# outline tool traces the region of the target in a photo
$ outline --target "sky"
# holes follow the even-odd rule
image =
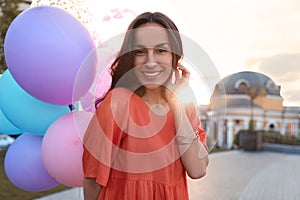
[[[281,95],[284,99],[283,106],[300,106],[300,20],[300,0],[294,0],[196,0],[168,0],[137,1],[142,3],[132,0],[128,0],[121,6],[141,12],[146,10],[164,12],[171,17],[178,27],[180,32],[194,41],[209,55],[221,79],[231,74],[248,70],[262,73],[270,77],[276,84],[281,86]],[[209,103],[209,96],[212,92],[211,86],[208,86],[208,90],[199,103],[204,104]],[[206,78],[203,83],[211,84]]]
[[[176,0],[173,5],[176,12],[180,13],[181,19],[188,28],[187,34],[203,47],[215,64],[221,77],[223,77],[240,71],[249,70],[262,73],[270,77],[276,84],[281,86],[281,94],[284,99],[283,104],[286,106],[300,106],[300,89],[299,91],[300,80],[300,0],[294,0],[213,0],[187,1],[183,4],[180,0]]]
[[[294,0],[183,0],[112,0],[108,1],[96,0],[63,0],[35,0],[41,2],[66,2],[70,4],[76,2],[79,13],[86,13],[82,6],[78,7],[78,2],[85,2],[88,10],[96,20],[88,25],[93,29],[97,27],[97,33],[103,41],[125,30],[130,21],[138,14],[145,11],[159,11],[168,15],[176,24],[182,34],[198,45],[198,49],[204,61],[199,63],[193,63],[189,58],[190,48],[188,43],[184,48],[188,51],[185,61],[193,66],[201,67],[205,72],[196,72],[196,74],[192,79],[192,85],[200,91],[199,99],[200,104],[208,104],[210,95],[212,92],[215,84],[223,78],[231,74],[248,70],[262,73],[270,77],[277,85],[281,86],[281,95],[284,99],[283,106],[300,106],[300,94],[299,90],[300,80],[300,35],[300,0]],[[122,11],[122,18],[116,18],[113,17],[118,11]]]

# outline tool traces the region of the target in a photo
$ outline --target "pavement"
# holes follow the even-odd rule
[[[257,152],[248,152],[241,150],[235,150],[231,151],[209,154],[210,161],[206,176],[198,180],[188,179],[188,183],[190,196],[190,200],[300,200],[300,155],[265,151]],[[37,199],[35,200],[83,200],[82,188],[75,188],[61,192]]]

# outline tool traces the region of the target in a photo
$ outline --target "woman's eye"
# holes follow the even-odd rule
[[[135,55],[140,56],[145,54],[145,50],[140,49],[136,49],[138,50],[135,50]]]
[[[163,53],[168,52],[168,50],[163,48],[158,48],[156,51],[159,53]]]

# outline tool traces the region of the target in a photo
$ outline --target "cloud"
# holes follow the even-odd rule
[[[281,85],[281,94],[285,100],[285,104],[291,104],[295,105],[300,106],[300,88],[299,90],[300,82],[300,54],[280,54],[272,56],[269,57],[261,58],[259,63],[257,66],[260,72],[265,74],[275,81],[276,85]]]

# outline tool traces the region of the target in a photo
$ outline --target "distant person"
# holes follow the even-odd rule
[[[206,140],[206,134],[200,127],[200,122],[195,105],[182,103],[177,93],[188,88],[190,73],[180,62],[183,56],[182,41],[176,25],[164,14],[157,12],[145,12],[134,19],[128,27],[120,52],[111,66],[112,84],[110,89],[104,97],[96,101],[97,109],[95,114],[91,121],[84,137],[84,152],[83,156],[84,180],[84,196],[86,200],[96,199],[101,200],[170,200],[174,199],[181,200],[188,200],[187,175],[194,179],[199,179],[205,175],[208,163]]]

